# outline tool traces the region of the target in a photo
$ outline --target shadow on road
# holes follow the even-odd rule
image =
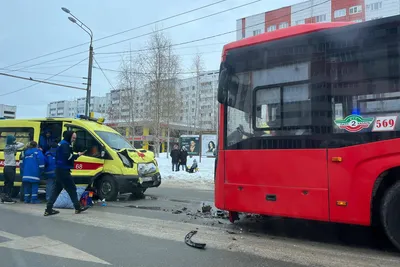
[[[370,227],[366,227],[353,225],[338,224],[321,222],[305,220],[276,217],[270,217],[252,216],[243,219],[235,223],[235,228],[243,229],[241,231],[257,235],[265,234],[271,237],[296,239],[306,241],[321,242],[322,244],[331,244],[351,247],[354,248],[362,248],[371,249],[394,253],[398,256],[400,256],[398,251],[385,236],[382,230],[374,229]]]

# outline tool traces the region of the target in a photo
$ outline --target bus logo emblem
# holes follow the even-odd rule
[[[374,120],[374,118],[364,118],[358,115],[350,115],[346,117],[347,118],[334,120],[335,124],[341,129],[343,129],[349,132],[358,132],[369,127],[372,123]]]

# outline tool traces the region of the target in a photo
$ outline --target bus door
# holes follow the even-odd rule
[[[304,81],[254,87],[252,91],[253,109],[245,107],[251,107],[251,102],[240,104],[229,104],[226,108],[225,183],[225,206],[227,210],[237,210],[253,213],[310,219],[323,220],[329,220],[328,198],[327,150],[323,143],[324,139],[323,134],[312,134],[311,101],[311,85]],[[268,74],[255,71],[251,75],[269,78]],[[245,94],[241,91],[245,85],[239,85],[238,94],[242,100]],[[308,66],[297,66],[307,72]]]
[[[78,158],[75,162],[72,172],[73,177],[75,182],[77,186],[86,186],[91,183],[92,179],[103,171],[104,160],[101,156],[101,151],[104,149],[99,140],[86,129],[80,126],[73,125],[70,123],[64,123],[64,130],[68,130],[76,132],[77,137],[75,142],[73,145],[73,149],[74,153],[82,152],[86,151],[86,153]]]

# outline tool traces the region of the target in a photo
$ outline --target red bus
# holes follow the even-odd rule
[[[215,203],[217,208],[229,211],[231,222],[237,220],[240,212],[370,226],[381,226],[395,246],[400,249],[400,123],[397,119],[400,113],[400,15],[362,23],[324,23],[299,25],[243,39],[224,46],[219,80],[218,95],[219,107],[218,152],[215,171]]]

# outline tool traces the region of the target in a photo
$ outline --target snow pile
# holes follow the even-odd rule
[[[172,167],[171,158],[167,158],[167,153],[160,153],[160,155],[157,159],[162,179],[162,184],[175,186],[186,187],[205,188],[209,189],[213,188],[214,182],[214,172],[215,158],[201,158],[201,163],[198,156],[192,158],[188,157],[187,164],[190,168],[195,158],[197,162],[199,170],[195,173],[189,173],[182,170],[182,166],[179,172],[172,171]]]

